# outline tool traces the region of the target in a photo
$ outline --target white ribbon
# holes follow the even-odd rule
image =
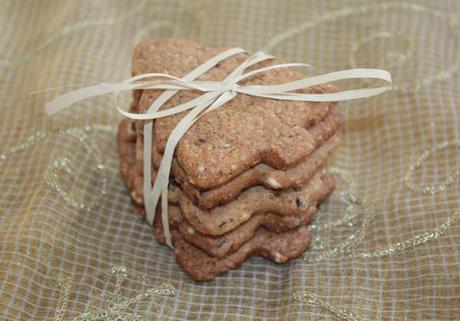
[[[254,85],[240,86],[239,82],[260,73],[274,69],[300,67],[308,67],[309,65],[298,63],[277,64],[249,71],[246,70],[255,64],[275,58],[262,52],[258,52],[247,58],[242,64],[237,67],[222,81],[201,81],[196,79],[224,60],[232,56],[246,52],[240,48],[234,48],[225,51],[208,60],[185,76],[180,78],[161,73],[150,73],[138,75],[119,83],[104,83],[76,90],[63,95],[46,104],[45,109],[49,115],[56,113],[75,103],[85,99],[110,93],[114,93],[114,103],[119,112],[126,117],[133,119],[146,121],[144,127],[144,179],[143,192],[146,211],[146,218],[149,223],[153,224],[157,205],[161,196],[162,223],[167,244],[172,248],[168,216],[168,188],[170,171],[175,148],[188,129],[203,115],[220,107],[240,94],[280,100],[319,102],[343,101],[374,96],[383,93],[391,88],[391,74],[385,70],[377,69],[353,69],[334,72],[276,85]],[[152,156],[152,120],[186,111],[191,110],[179,122],[168,137],[160,166],[153,187],[151,184]],[[142,114],[131,113],[124,110],[118,105],[118,93],[135,89],[160,89],[165,90],[152,104],[146,113]],[[341,80],[362,78],[377,79],[387,82],[385,86],[319,94],[297,93],[292,91]],[[186,102],[165,110],[159,109],[180,90],[197,90],[204,94]]]

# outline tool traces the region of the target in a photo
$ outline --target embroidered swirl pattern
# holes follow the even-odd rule
[[[122,293],[122,285],[128,276],[128,272],[126,268],[122,266],[115,266],[112,270],[115,280],[114,291],[108,297],[102,308],[97,307],[93,308],[88,312],[85,312],[69,320],[72,321],[95,321],[99,320],[110,321],[141,321],[143,318],[138,311],[137,313],[130,312],[130,308],[141,302],[151,299],[155,296],[173,297],[177,294],[173,285],[169,283],[163,283],[159,286],[150,288],[145,291],[140,293],[133,297],[125,297]],[[71,290],[71,278],[66,278],[58,284],[61,290],[55,315],[53,321],[62,321],[66,311],[69,293]]]
[[[320,307],[331,314],[331,315],[339,320],[352,321],[361,321],[362,319],[357,317],[353,312],[343,308],[339,308],[320,298],[314,295],[308,290],[299,290],[294,292],[292,296],[294,300],[298,302]]]
[[[2,229],[0,269],[0,313],[6,320],[103,321],[178,320],[341,320],[350,321],[379,320],[454,320],[460,312],[458,261],[459,223],[458,191],[460,184],[458,121],[458,85],[460,65],[460,15],[456,1],[435,2],[359,1],[357,6],[333,1],[277,2],[246,1],[224,2],[106,1],[78,1],[78,6],[60,1],[40,3],[40,11],[30,5],[35,2],[0,1],[0,22],[3,37],[0,43],[0,91],[2,95],[2,127],[0,131],[0,225]],[[310,228],[314,238],[312,246],[302,258],[285,265],[272,264],[258,258],[251,259],[237,270],[206,284],[191,282],[180,272],[171,253],[154,244],[150,229],[130,215],[133,209],[121,181],[116,179],[118,154],[113,145],[108,153],[104,141],[97,141],[96,135],[115,142],[115,118],[96,108],[87,124],[51,124],[38,112],[46,99],[23,97],[30,90],[68,83],[86,86],[88,69],[93,68],[97,78],[89,81],[119,80],[116,70],[106,68],[120,65],[119,52],[127,56],[134,42],[150,37],[179,37],[196,39],[205,44],[226,47],[238,45],[283,56],[288,60],[312,63],[321,71],[344,67],[384,67],[392,72],[395,81],[394,92],[384,99],[375,102],[363,113],[352,111],[367,120],[378,113],[387,116],[376,131],[367,122],[359,134],[346,126],[347,141],[331,169],[342,184],[322,206]],[[51,202],[63,215],[55,226]],[[76,213],[90,219],[83,222],[66,219]],[[112,263],[128,261],[133,271]],[[28,137],[14,147],[10,143],[16,137]],[[74,189],[70,182],[80,186],[91,185],[89,189]],[[56,50],[64,45],[71,49],[64,54]],[[106,278],[107,266],[114,266],[111,276]],[[98,124],[112,119],[113,127]],[[384,187],[378,191],[368,191],[374,185]],[[91,175],[78,175],[83,169],[91,171]],[[159,282],[148,281],[153,272]]]
[[[94,196],[92,201],[86,202],[81,201],[78,196],[72,195],[60,182],[60,178],[62,174],[62,170],[71,177],[76,177],[75,172],[73,169],[76,165],[69,157],[59,157],[52,162],[45,174],[45,179],[48,185],[59,193],[65,201],[74,207],[89,211],[97,206],[102,198],[107,192],[107,183],[108,179],[104,162],[98,152],[98,148],[88,136],[88,133],[93,130],[99,130],[113,132],[113,128],[109,127],[97,127],[86,126],[79,128],[73,128],[65,129],[61,131],[64,134],[74,138],[81,144],[83,148],[95,161],[95,165],[94,166],[100,177],[98,181],[100,185],[99,195]]]
[[[345,181],[347,186],[345,190],[341,192],[342,196],[342,200],[349,204],[345,211],[344,216],[329,223],[324,223],[320,225],[317,223],[313,223],[310,228],[316,235],[310,250],[304,253],[304,262],[309,263],[318,262],[330,258],[341,258],[345,257],[354,258],[363,258],[382,257],[406,251],[440,238],[450,226],[456,223],[460,220],[460,211],[456,211],[441,224],[429,231],[424,232],[407,239],[396,242],[388,246],[367,251],[356,249],[356,246],[363,241],[374,214],[374,205],[370,201],[359,198],[355,193],[355,183],[350,174],[340,169],[332,168],[329,170]],[[348,226],[351,230],[349,236],[335,244],[332,244],[328,239],[325,243],[319,232],[344,226]],[[424,160],[434,153],[453,144],[444,143],[424,153],[416,162],[418,167],[422,166]],[[420,188],[414,185],[414,190],[423,192],[428,189],[425,187]],[[446,183],[437,187],[437,191],[443,191]],[[352,222],[357,218],[361,219],[361,223],[357,225]],[[434,186],[428,186],[429,190],[434,190]],[[411,170],[414,166],[412,165],[408,173],[412,173]],[[445,182],[449,182],[452,180],[448,178]],[[318,213],[317,217],[321,217],[321,213]],[[456,172],[448,177],[455,176]]]
[[[62,198],[73,207],[86,210],[90,210],[97,206],[102,198],[107,192],[107,185],[108,177],[106,165],[99,154],[99,148],[88,135],[90,132],[98,132],[115,133],[115,127],[95,124],[85,126],[65,128],[59,128],[48,132],[38,131],[33,134],[17,145],[0,154],[0,161],[6,160],[9,156],[33,147],[47,138],[52,134],[64,134],[77,140],[86,152],[94,159],[95,163],[94,167],[100,176],[98,180],[100,185],[99,194],[95,195],[91,195],[92,201],[88,202],[84,202],[80,200],[79,196],[75,196],[66,189],[60,182],[59,178],[62,172],[74,179],[75,172],[74,168],[81,165],[75,164],[68,156],[59,157],[53,160],[44,174],[45,180],[49,187],[57,191]]]
[[[429,194],[434,195],[447,189],[447,187],[458,181],[458,179],[460,176],[460,169],[455,169],[450,172],[442,183],[429,185],[423,185],[417,184],[414,180],[415,172],[422,167],[429,158],[434,156],[441,151],[453,147],[460,148],[460,140],[453,141],[447,141],[433,147],[424,151],[420,157],[414,162],[410,165],[408,169],[404,178],[404,182],[407,187],[412,191],[419,194]]]
[[[348,205],[345,211],[345,215],[334,220],[330,223],[325,223],[319,224],[314,221],[310,228],[314,234],[313,244],[309,250],[304,253],[303,259],[307,263],[319,262],[328,258],[349,253],[357,245],[363,241],[368,226],[372,218],[372,203],[359,197],[356,193],[356,183],[352,177],[347,171],[335,167],[330,169],[330,172],[333,173],[343,181],[346,186],[344,190],[340,192],[336,191],[332,197],[336,197],[341,194],[341,201]],[[328,234],[321,235],[321,232],[325,232],[332,229],[340,228],[345,226],[345,229],[351,229],[351,233],[342,240],[333,245],[327,237]],[[322,216],[327,219],[328,217],[327,213],[321,213],[321,208],[315,217],[319,218]],[[360,218],[360,224],[356,227],[353,221]],[[333,202],[336,200],[328,200],[328,202]]]
[[[272,52],[278,47],[287,46],[289,40],[301,35],[320,25],[333,24],[344,19],[356,19],[362,16],[378,13],[381,14],[389,14],[393,11],[398,12],[407,12],[417,15],[422,15],[442,21],[447,21],[450,25],[452,41],[456,44],[454,56],[446,69],[438,71],[431,75],[420,77],[411,77],[398,82],[400,76],[406,76],[411,73],[398,73],[397,70],[391,70],[395,80],[395,84],[392,87],[394,91],[402,90],[407,91],[418,91],[429,86],[438,81],[444,81],[451,78],[460,68],[460,43],[459,34],[455,31],[458,27],[459,14],[439,11],[430,7],[415,3],[395,2],[384,2],[382,3],[346,7],[315,16],[303,23],[295,26],[272,37],[264,47],[265,51]],[[374,33],[368,33],[363,38],[358,40],[352,44],[349,50],[349,60],[351,66],[358,65],[356,58],[357,51],[364,46],[373,42],[378,45],[370,46],[376,50],[381,50],[382,40],[387,41],[391,46],[391,42],[401,42],[401,38],[403,39],[401,47],[396,51],[389,49],[383,56],[380,51],[371,55],[366,55],[366,57],[378,57],[395,64],[406,63],[408,58],[411,56],[414,49],[408,39],[400,33],[391,33],[386,30],[382,30]],[[371,65],[375,66],[375,62]]]

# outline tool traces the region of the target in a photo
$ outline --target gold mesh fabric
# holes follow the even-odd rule
[[[460,316],[460,70],[460,6],[458,1],[272,1],[28,1],[4,0],[0,2],[0,311],[1,320],[348,320],[458,320]],[[322,206],[311,228],[315,237],[312,247],[302,258],[281,266],[259,258],[250,258],[242,267],[207,283],[192,282],[178,267],[170,250],[155,243],[149,226],[138,219],[118,173],[116,127],[119,117],[109,96],[87,101],[51,119],[44,114],[44,103],[67,90],[99,82],[118,81],[129,76],[132,47],[143,39],[163,37],[191,38],[209,46],[240,46],[253,51],[262,49],[292,62],[312,63],[312,74],[354,67],[380,67],[393,72],[395,90],[378,97],[340,104],[346,119],[344,142],[330,166],[339,179],[339,187]],[[352,85],[362,86],[368,83],[359,81]],[[64,86],[54,91],[40,90]]]

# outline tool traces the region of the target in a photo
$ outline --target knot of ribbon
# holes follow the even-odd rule
[[[118,83],[103,83],[83,88],[70,92],[58,97],[46,104],[45,111],[50,115],[58,112],[77,102],[96,96],[112,93],[114,98],[114,105],[123,116],[136,120],[145,120],[144,131],[143,171],[144,169],[143,192],[147,221],[152,225],[155,217],[157,205],[161,198],[161,219],[166,242],[172,249],[168,212],[168,190],[170,171],[175,149],[181,138],[194,123],[202,116],[222,106],[240,94],[279,100],[323,102],[343,101],[374,96],[383,93],[391,88],[391,74],[385,70],[362,68],[338,71],[275,85],[239,85],[240,81],[274,69],[301,67],[309,67],[310,65],[299,63],[287,63],[270,65],[256,69],[247,70],[252,66],[275,57],[262,52],[258,52],[250,56],[238,66],[222,81],[203,81],[197,79],[222,61],[247,51],[240,48],[233,48],[220,53],[206,61],[181,78],[162,73],[149,73],[137,75]],[[152,135],[153,127],[152,120],[183,112],[190,110],[179,122],[168,137],[162,159],[153,186],[151,182],[152,166]],[[146,113],[141,114],[127,112],[118,105],[118,94],[123,91],[156,89],[165,91],[150,105]],[[331,93],[312,94],[308,93],[299,93],[293,91],[345,79],[378,79],[386,82],[385,86],[349,90]],[[201,95],[186,102],[164,110],[159,110],[166,102],[180,90],[193,90],[201,92]]]

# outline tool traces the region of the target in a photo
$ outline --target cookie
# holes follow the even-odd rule
[[[282,232],[308,223],[312,215],[316,210],[316,204],[328,195],[334,187],[334,178],[330,175],[326,175],[321,178],[326,183],[317,192],[315,196],[315,202],[305,211],[300,214],[294,215],[285,215],[281,216],[273,213],[264,213],[253,215],[249,220],[233,230],[221,236],[212,236],[201,233],[195,229],[187,221],[183,219],[180,210],[177,206],[170,206],[169,211],[169,215],[171,228],[177,229],[185,240],[203,250],[209,255],[221,258],[239,248],[247,241],[252,238],[259,227],[263,226],[270,231],[275,232]],[[158,242],[164,243],[163,231],[161,224],[161,216],[157,214],[154,225],[155,236]],[[124,150],[124,145],[132,145],[132,140],[120,140],[120,150]],[[141,217],[145,216],[143,204],[135,206]],[[124,163],[129,158],[126,156],[121,156],[120,163]],[[124,125],[119,128],[129,127],[123,121]]]
[[[247,257],[254,255],[261,255],[277,263],[284,263],[298,257],[303,253],[310,243],[311,239],[311,235],[306,226],[302,226],[297,229],[282,233],[278,233],[270,232],[262,228],[257,231],[253,238],[241,246],[238,250],[223,258],[218,258],[207,255],[205,252],[185,241],[181,234],[176,231],[172,233],[174,245],[174,252],[176,260],[181,267],[193,280],[200,281],[210,280],[221,274],[238,267],[244,262]]]
[[[134,130],[134,123],[132,120],[124,119],[119,123],[118,134],[118,141],[120,161],[120,175],[124,182],[130,192],[131,199],[135,205],[140,203],[138,202],[143,202],[143,195],[139,196],[135,186],[137,178],[137,173],[135,157],[135,148],[136,136]]]
[[[329,115],[324,121],[311,128],[310,131],[316,142],[319,147],[312,152],[312,154],[296,166],[284,171],[275,169],[265,164],[259,164],[249,169],[231,180],[220,186],[209,190],[199,190],[188,181],[185,173],[178,163],[174,159],[172,169],[172,174],[177,182],[181,185],[181,189],[199,206],[205,209],[210,209],[218,205],[222,205],[234,199],[240,192],[249,187],[256,185],[262,185],[267,188],[276,189],[298,188],[311,178],[321,163],[323,163],[338,146],[340,141],[340,131],[343,121],[342,114],[335,112]],[[143,158],[143,142],[138,135],[136,145],[136,155],[139,177],[135,188],[138,196],[142,197],[142,192]]]
[[[137,206],[144,207],[143,192],[143,177],[138,174],[137,164],[135,161],[135,147],[136,137],[133,120],[124,119],[119,123],[118,139],[120,162],[120,174],[126,185],[130,191],[130,195],[133,203]],[[169,187],[168,198],[169,202],[173,204],[177,203],[177,190],[179,186],[177,184],[171,183]]]
[[[335,187],[335,181],[332,175],[326,175],[323,179],[324,185],[314,196],[315,200],[308,209],[300,214],[292,215],[278,215],[274,213],[262,213],[254,215],[247,221],[231,231],[219,236],[212,236],[201,233],[184,219],[179,226],[179,230],[186,241],[200,248],[212,256],[218,257],[222,257],[234,251],[253,236],[256,230],[261,226],[272,232],[283,232],[307,224],[310,220],[312,216],[317,210],[316,205],[328,196]]]
[[[206,252],[206,254],[213,257],[222,258],[236,251],[245,243],[253,237],[256,232],[261,226],[272,232],[278,233],[288,231],[307,224],[316,210],[316,206],[310,206],[307,210],[300,214],[296,215],[288,215],[282,216],[272,213],[266,213],[254,215],[253,217],[233,230],[221,236],[211,236],[201,233],[195,229],[184,219],[179,226],[179,231],[184,240]]]
[[[310,234],[305,226],[281,233],[279,232],[308,222],[315,208],[311,206],[304,215],[292,216],[286,215],[282,217],[273,214],[255,215],[247,222],[235,230],[222,237],[213,238],[202,234],[197,231],[191,240],[209,251],[204,251],[188,242],[183,232],[178,231],[191,228],[180,215],[180,211],[174,211],[174,207],[171,207],[169,213],[170,224],[175,246],[175,253],[177,262],[190,277],[195,280],[210,280],[218,275],[241,265],[249,255],[261,255],[275,262],[282,263],[299,256],[307,248],[311,238]],[[127,168],[129,173],[131,168],[135,167],[132,161],[133,143],[130,121],[120,123],[119,137],[120,151],[120,169]],[[162,220],[158,214],[154,226],[156,239],[160,242],[164,242],[162,226],[158,222]],[[142,216],[146,216],[143,207],[137,207]],[[323,190],[322,198],[327,192]],[[277,232],[269,232],[269,228]],[[260,228],[264,224],[267,228]],[[221,242],[220,246],[214,242]]]
[[[338,131],[342,128],[343,124],[343,117],[337,109],[338,108],[333,107],[329,113],[325,115],[324,119],[319,120],[316,124],[306,129],[312,134],[312,138],[314,139],[313,145],[314,143],[315,148],[319,146],[329,137],[334,133]],[[162,155],[156,148],[152,148],[152,158],[153,164],[155,168],[159,168],[162,159]],[[142,156],[142,148],[137,151],[140,156]],[[140,142],[143,148],[143,140],[142,139],[137,142]],[[138,131],[139,136],[143,135]],[[139,156],[139,161],[143,158]],[[285,168],[284,170],[291,169],[289,168]],[[196,187],[199,189],[199,186]]]
[[[118,141],[120,164],[119,166],[120,170],[120,175],[130,193],[131,199],[137,210],[138,215],[141,219],[145,219],[145,214],[142,193],[140,197],[139,197],[135,186],[138,176],[137,168],[135,160],[135,145],[136,137],[132,133],[134,121],[127,119],[123,119],[118,126]]]
[[[199,190],[187,180],[186,174],[177,163],[174,164],[172,172],[176,180],[181,186],[182,191],[199,206],[206,209],[210,209],[216,206],[225,204],[231,201],[244,190],[255,185],[262,185],[267,188],[272,189],[276,189],[299,188],[307,182],[317,170],[320,165],[336,150],[340,142],[340,133],[336,133],[329,139],[328,134],[336,132],[335,128],[334,131],[329,131],[326,136],[318,129],[319,134],[328,140],[321,145],[308,157],[296,166],[284,171],[275,169],[265,164],[259,164],[249,169],[231,180],[220,186],[209,190]],[[315,127],[323,127],[321,123]]]
[[[279,215],[272,213],[263,213],[254,215],[247,221],[231,231],[223,235],[217,236],[212,236],[201,233],[195,229],[185,219],[181,221],[178,229],[184,239],[188,242],[206,252],[208,255],[221,258],[238,249],[246,242],[252,238],[257,229],[261,226],[272,232],[283,232],[308,224],[312,216],[317,210],[316,205],[329,195],[335,186],[334,178],[330,175],[326,175],[324,179],[326,182],[321,190],[316,194],[314,203],[305,211],[297,215]]]
[[[281,215],[299,215],[308,209],[315,200],[316,193],[330,183],[326,180],[323,181],[322,177],[326,174],[324,169],[320,169],[304,187],[298,190],[291,189],[282,191],[273,191],[260,186],[252,187],[244,191],[230,203],[207,210],[200,208],[193,203],[183,192],[179,191],[178,195],[178,199],[182,214],[187,221],[196,229],[202,233],[216,236],[224,234],[232,230],[243,223],[249,220],[254,214],[272,212]]]
[[[118,141],[120,161],[120,174],[124,181],[127,183],[130,169],[135,165],[135,146],[136,138],[135,123],[131,120],[125,118],[119,123],[118,130]]]
[[[186,241],[206,252],[208,255],[221,258],[238,249],[247,241],[253,237],[258,228],[263,227],[269,231],[278,233],[294,229],[309,222],[312,216],[317,210],[315,205],[310,206],[307,210],[298,215],[286,215],[282,216],[272,213],[263,213],[254,215],[250,219],[233,230],[223,235],[217,236],[206,235],[198,231],[183,218],[180,208],[177,206],[171,205],[168,210],[170,227],[172,229],[178,230]],[[154,222],[154,233],[159,244],[165,244],[164,234],[161,219],[161,215],[156,215]]]
[[[176,159],[189,178],[189,182],[201,189],[209,189],[220,185],[259,163],[263,163],[277,169],[286,169],[294,166],[307,157],[316,147],[312,136],[307,129],[323,120],[337,103],[321,103],[272,100],[245,95],[238,95],[234,99],[218,109],[205,115],[192,126],[182,138],[176,149]],[[203,48],[191,41],[169,39],[146,41],[135,48],[133,62],[133,75],[149,72],[162,72],[181,77],[224,49],[220,48]],[[242,81],[240,85],[278,84],[303,78],[303,74],[293,69],[279,69],[262,73]],[[155,120],[153,145],[162,154],[169,134],[185,113]],[[247,54],[239,54],[220,63],[200,78],[202,80],[222,80],[247,58]],[[200,93],[184,89],[170,99],[162,108],[166,109],[197,97]],[[161,90],[143,90],[139,101],[138,112],[143,113],[160,94]],[[327,84],[306,89],[301,92],[317,93],[334,92],[336,88]],[[275,59],[258,64],[255,68],[280,63],[280,60]],[[142,125],[138,128],[143,131]]]
[[[184,239],[188,242],[206,252],[208,255],[221,258],[238,249],[243,244],[254,236],[257,229],[262,226],[272,232],[284,232],[308,223],[311,217],[317,210],[316,205],[329,195],[335,186],[335,181],[333,175],[327,174],[321,178],[324,182],[323,186],[315,192],[314,200],[308,209],[299,214],[291,215],[278,215],[274,213],[261,213],[253,215],[250,219],[234,229],[222,235],[214,236],[201,233],[197,230],[183,218],[180,208],[176,206],[170,206],[168,211],[170,219],[170,225],[179,231]],[[157,215],[154,222],[154,232],[159,243],[165,244],[161,220],[161,215]]]
[[[263,212],[273,212],[269,204],[280,203],[274,206],[279,211],[285,214],[301,215],[305,213],[310,205],[316,205],[319,197],[314,195],[322,195],[321,198],[328,194],[334,188],[335,184],[332,176],[328,175],[316,174],[316,178],[312,179],[304,188],[298,191],[280,192],[278,197],[272,191],[264,190],[261,187],[256,190],[254,188],[246,190],[236,201],[224,206],[215,209],[214,211],[221,214],[210,213],[211,220],[207,222],[204,216],[195,218],[200,215],[200,209],[193,207],[198,213],[184,214],[191,222],[197,221],[206,227],[220,225],[215,231],[208,232],[208,230],[197,227],[197,230],[205,234],[218,235],[223,234],[231,230],[252,216],[247,213],[251,206],[243,203],[256,199],[258,201],[252,203],[254,209],[252,213]],[[176,202],[176,193],[183,194],[177,187],[170,186],[170,203]],[[137,200],[134,192],[130,193],[136,206],[143,207],[142,199]],[[126,141],[120,141],[120,152],[125,149],[124,145],[132,145],[132,142]],[[255,221],[247,226],[259,226],[263,220],[257,218],[258,223],[254,224]],[[121,155],[121,166],[129,157]],[[236,213],[238,209],[246,211],[246,214]],[[285,204],[287,211],[278,209]],[[126,181],[133,182],[132,175]],[[131,183],[130,187],[133,191],[135,184]],[[123,122],[125,128],[131,128],[125,124],[129,122]],[[217,245],[222,240],[215,240]],[[138,179],[137,182],[142,184],[142,180]],[[222,211],[228,214],[223,216]],[[134,176],[139,179],[139,174]],[[267,205],[263,209],[262,205]],[[271,229],[276,229],[273,225]],[[184,198],[181,203],[184,204]],[[255,216],[261,217],[259,214]],[[222,230],[225,232],[217,232]],[[204,238],[196,238],[202,240]],[[142,216],[144,211],[141,211]],[[193,217],[196,219],[189,219]]]

